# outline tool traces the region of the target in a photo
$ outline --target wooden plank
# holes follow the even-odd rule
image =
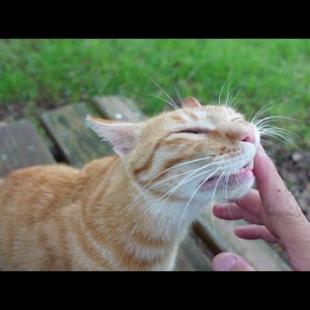
[[[13,170],[39,164],[50,164],[54,163],[54,159],[46,146],[38,134],[29,120],[21,120],[10,123],[1,122],[0,127],[0,177],[5,175]]]
[[[181,244],[180,247],[181,253],[178,255],[182,255],[189,260],[190,266],[196,271],[212,271],[212,259],[213,255],[209,253],[202,240],[191,230],[190,230],[188,234]],[[181,271],[187,271],[187,266],[182,266]]]
[[[190,232],[181,245],[178,254],[175,270],[181,271],[202,270],[211,270],[211,262],[206,255],[207,250],[202,242],[198,243],[198,239],[193,232]],[[137,122],[146,119],[146,117],[138,108],[134,102],[125,98],[118,96],[108,96],[104,97],[94,97],[94,103],[99,111],[106,117],[110,119],[127,121],[132,122]]]
[[[196,231],[200,230],[199,234],[202,239],[209,243],[211,239],[216,246],[217,246],[218,252],[227,251],[238,254],[245,258],[256,270],[263,271],[282,271],[291,270],[288,264],[282,258],[277,251],[264,241],[260,240],[244,240],[237,237],[234,233],[234,229],[238,226],[246,224],[246,222],[242,220],[238,221],[226,221],[215,218],[212,214],[211,207],[207,213],[202,216],[199,220],[198,225],[199,229],[196,225]]]
[[[141,112],[133,101],[129,99],[119,96],[106,96],[102,97],[94,97],[94,103],[98,110],[106,117],[110,119],[121,120],[133,122],[137,122],[145,119],[145,115]]]
[[[190,261],[190,258],[182,246],[180,246],[178,250],[178,252],[174,269],[173,271],[195,271],[195,270]]]
[[[212,259],[213,255],[208,250],[203,242],[198,236],[198,235],[191,230],[189,232],[179,247],[178,254],[174,271],[212,271]]]
[[[41,118],[44,126],[61,151],[66,160],[74,166],[82,166],[87,162],[96,158],[112,154],[111,148],[106,143],[101,141],[93,132],[86,127],[85,120],[86,115],[95,113],[90,111],[84,103],[79,103],[60,108],[50,112],[44,113]]]

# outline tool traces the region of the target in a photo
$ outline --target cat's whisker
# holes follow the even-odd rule
[[[297,119],[290,117],[279,115],[272,115],[264,117],[260,117],[270,108],[270,104],[264,107],[258,111],[252,119],[251,122],[257,128],[259,132],[261,137],[268,137],[276,139],[292,145],[297,148],[299,147],[293,141],[299,137],[292,131],[270,124],[273,122],[279,120],[283,120],[298,121]]]
[[[225,181],[225,193],[226,203],[229,202],[228,195],[228,184],[229,176],[226,176]],[[232,214],[230,209],[228,207],[228,212],[231,218],[232,218]]]
[[[251,114],[248,119],[251,120],[248,122],[253,123],[259,118],[259,116],[266,112],[265,107],[268,111],[268,107],[269,109],[272,102],[273,104],[274,100],[270,100],[268,103],[263,106],[258,110],[256,111],[254,110]]]
[[[182,107],[182,100],[183,102],[181,94],[174,81],[173,83],[174,87],[177,98],[178,98],[180,107]]]
[[[279,127],[273,126],[266,126],[262,128],[260,128],[260,131],[263,136],[264,135],[267,133],[270,133],[277,132],[277,133],[285,135],[291,138],[295,138],[295,139],[299,137],[298,135],[293,132],[289,130],[284,129]]]
[[[149,209],[151,209],[153,205],[155,205],[155,203],[160,201],[161,200],[165,197],[165,195],[169,194],[169,192],[171,192],[174,188],[171,190],[167,193],[166,193],[156,200],[154,204],[154,202],[154,201],[149,204],[145,209],[146,209],[143,213],[142,217],[141,218],[141,222],[144,218],[144,214],[145,214],[149,211],[147,210],[152,211]],[[135,230],[137,225],[139,224],[140,220],[140,218],[137,222],[137,224],[135,225],[133,230],[129,236],[130,237],[132,236]],[[200,168],[197,169],[193,171],[195,172],[192,172],[192,170],[188,172],[191,173],[191,175],[194,173],[196,173],[197,170],[200,169]],[[179,184],[187,178],[189,176],[187,176],[178,183]]]
[[[215,175],[215,173],[220,169],[216,169],[216,170],[211,172],[202,182],[194,192],[195,193],[191,195],[190,199],[187,204],[185,208],[184,209],[183,213],[180,220],[179,221],[179,229],[180,231],[180,226],[182,226],[182,223],[184,215],[185,215],[189,205],[192,200],[194,196],[203,185],[203,183],[209,179],[213,176]],[[194,177],[197,177],[205,173],[209,172],[210,171],[206,171]],[[185,182],[182,180],[181,182],[184,184],[180,184],[183,185],[188,182],[183,183]],[[168,197],[165,199],[168,199],[171,194],[171,192]],[[190,181],[189,179],[188,181]]]
[[[141,194],[146,194],[143,191],[143,190],[146,191],[154,188],[155,187],[168,181],[179,177],[183,175],[188,174],[192,172],[192,170],[188,171],[186,171],[182,173],[175,175],[172,176],[159,182],[154,184],[149,187],[142,188],[140,191],[143,193]],[[134,205],[132,204],[142,197],[138,196],[137,196],[133,202],[127,207],[130,207]],[[146,184],[149,185],[149,184],[150,183]]]
[[[226,200],[228,203],[228,190],[227,192],[228,185],[228,181],[229,177],[230,176],[226,175],[225,180],[225,187],[224,185],[225,189],[225,194]]]
[[[211,156],[206,156],[201,158],[200,158],[183,162],[172,166],[162,171],[150,179],[147,183],[150,183],[157,179],[157,178],[163,174],[168,172],[173,169],[179,168],[179,167],[194,163],[207,160],[211,158]]]
[[[158,99],[164,102],[169,105],[174,109],[178,109],[179,107],[178,108],[175,104],[168,100],[159,96],[153,95],[149,95],[149,96],[154,98],[157,99]]]
[[[258,110],[251,119],[250,121],[251,123],[255,123],[255,122],[258,118],[269,110],[269,109],[277,107],[280,105],[281,105],[281,103],[275,104],[273,104],[274,100],[272,100]]]
[[[277,120],[284,119],[289,119],[287,118],[282,117],[278,116],[280,117],[275,116],[277,117],[271,118],[271,117],[267,119],[267,118],[257,122],[253,123],[252,124],[258,128],[264,129],[263,128],[267,127],[282,128],[278,126],[273,125],[272,122]],[[289,131],[289,130],[281,128],[285,130]]]
[[[230,86],[228,84],[228,87],[225,101],[224,106],[227,107],[229,106],[229,103],[231,94],[230,90]]]
[[[228,84],[227,96],[226,94],[225,105],[224,103],[225,107],[227,107],[231,106],[231,101],[233,100],[232,93],[230,89],[230,87]],[[232,96],[232,100],[231,98]]]
[[[171,170],[179,167],[202,161],[208,160],[210,158],[208,156],[201,158],[184,162],[173,166],[164,170],[159,173],[145,184],[141,189],[140,186],[136,186],[140,193],[144,194],[143,190],[144,191],[150,188],[151,187],[148,187],[154,180],[163,174]],[[129,205],[128,207],[130,207],[137,201],[141,198],[141,194],[139,194]],[[161,181],[157,184],[161,184],[167,181],[176,177],[177,176],[174,176],[170,177]],[[189,173],[193,170],[190,170],[183,174]],[[155,184],[151,186],[154,186],[155,188]]]
[[[281,140],[288,143],[292,143],[293,141],[288,137],[286,137],[281,134],[274,132],[270,133],[265,133],[264,136],[269,136],[270,138],[274,138],[280,140],[281,142]]]
[[[255,123],[255,121],[269,109],[271,105],[274,101],[272,99],[271,101],[266,104],[267,105],[262,106],[259,110],[255,112],[252,118],[250,118],[250,122],[253,123]]]
[[[224,89],[224,88],[228,82],[230,78],[231,72],[232,71],[230,71],[227,77],[224,82],[222,87],[221,88],[220,94],[219,96],[218,105],[222,105],[221,103],[221,99],[222,93]]]
[[[162,181],[160,181],[151,186],[149,189],[151,189],[163,183],[180,175],[184,175],[185,173],[189,173],[187,172],[183,172],[183,173],[170,177],[169,178]],[[205,168],[218,164],[216,162],[212,162],[210,163],[209,163],[200,168],[199,169],[199,170]]]
[[[268,116],[264,118],[260,119],[257,123],[254,124],[259,124],[264,121],[266,120],[281,119],[290,120],[297,121],[299,120],[291,117],[290,117],[278,115],[272,115]]]
[[[233,98],[232,99],[232,100],[230,104],[230,105],[233,109],[237,104],[237,102],[239,102],[237,98],[235,97]]]
[[[277,132],[277,133],[285,135],[292,138],[298,138],[299,136],[293,132],[289,130],[276,126],[269,124],[265,124],[263,125],[257,126],[258,129],[261,135],[266,135],[266,133],[270,133]]]
[[[262,133],[266,138],[268,136],[272,138],[279,139],[277,140],[283,141],[289,144],[291,144],[296,148],[298,148],[294,141],[294,138],[287,135],[288,134],[283,134],[282,132],[278,132],[274,130],[270,131],[267,130]]]
[[[204,166],[195,170],[183,179],[175,186],[167,192],[154,202],[150,205],[160,202],[163,199],[168,196],[168,199],[174,191],[181,186],[204,174],[211,171],[207,170],[202,172],[197,175],[195,175],[197,172],[201,170],[207,168]]]
[[[212,208],[213,208],[213,207],[215,203],[214,199],[217,186],[219,182],[222,175],[223,174],[221,174],[217,181],[217,182],[213,190],[210,200],[209,207]],[[214,221],[212,223],[213,225],[213,229],[214,227]],[[212,210],[210,210],[210,211],[212,215]],[[212,216],[211,217],[212,219]]]
[[[215,198],[218,185],[219,184],[222,177],[225,172],[223,171],[220,175],[217,181],[213,191],[212,194],[210,201],[212,202],[212,204],[213,206],[215,202],[214,198]]]
[[[206,181],[207,181],[219,171],[221,169],[216,169],[216,170],[205,178],[198,187],[194,190],[187,203],[185,207],[184,206],[184,210],[180,219],[180,227],[183,223],[183,220],[187,210],[191,203],[194,197],[202,187]],[[181,230],[181,228],[178,229]]]
[[[135,231],[138,224],[142,222],[144,218],[151,210],[153,205],[155,205],[167,196],[169,196],[165,199],[168,199],[173,192],[180,186],[190,181],[194,178],[198,177],[203,174],[204,174],[210,170],[205,171],[202,173],[189,179],[188,178],[195,174],[199,171],[203,169],[209,168],[212,165],[210,164],[214,165],[219,162],[213,162],[205,165],[193,171],[191,170],[187,173],[188,175],[180,181],[177,185],[154,202],[154,201],[148,206],[146,207],[146,211],[143,212],[141,219],[138,220],[135,226],[130,234],[130,238],[132,236]],[[205,158],[201,158],[203,159],[198,159],[191,161],[179,164],[169,168],[166,170],[169,170],[177,166],[185,165],[186,164],[203,160],[205,160]],[[129,204],[133,206],[133,203]]]
[[[213,163],[206,165],[197,169],[185,178],[178,184],[167,193],[165,195],[171,192],[171,193],[175,191],[176,189],[192,180],[206,173],[207,172],[209,172],[209,170],[205,171],[202,172],[197,175],[194,175],[199,171],[207,168],[212,164],[216,165],[215,164],[217,163]],[[211,174],[213,172],[212,170]],[[195,176],[192,176],[193,175]]]
[[[214,193],[215,193],[214,195],[216,196],[216,190],[217,192],[218,187],[221,183],[223,177],[225,177],[225,171],[223,171],[219,177],[215,187]]]
[[[179,183],[159,198],[149,204],[146,208],[147,210],[152,208],[155,204],[156,205],[165,198],[168,199],[175,190],[181,186],[198,177],[206,173],[210,172],[209,170],[205,171],[202,172],[197,175],[192,176],[192,175],[196,173],[205,167],[204,166],[197,169],[188,176],[181,180]],[[142,217],[141,222],[140,221],[140,220],[138,221],[130,235],[130,237],[132,236],[139,222],[141,223],[143,219]],[[192,177],[187,180],[187,178],[190,176]],[[147,213],[147,211],[146,211],[143,213]],[[143,216],[148,215],[146,214]]]
[[[221,89],[218,101],[218,105],[220,106],[221,104],[221,100],[223,89],[225,85],[226,81],[225,81]]]
[[[160,90],[167,98],[170,103],[169,103],[174,109],[178,110],[179,108],[175,102],[171,97],[155,80],[151,79],[151,80]]]
[[[239,90],[235,91],[237,87],[238,86],[236,86],[231,89],[230,90],[230,85],[228,85],[228,88],[225,102],[224,106],[226,107],[230,107],[232,108],[235,104],[237,100],[237,95],[238,91]]]

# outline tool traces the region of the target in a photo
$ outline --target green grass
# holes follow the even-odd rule
[[[173,83],[174,81],[183,96],[195,96],[205,103],[217,101],[222,87],[228,76],[230,85],[238,92],[238,108],[248,115],[272,100],[280,104],[271,110],[273,114],[278,114],[298,118],[298,122],[282,122],[281,126],[294,131],[300,136],[298,143],[310,145],[310,40],[127,40],[0,40],[0,105],[12,103],[29,106],[34,113],[35,107],[52,102],[61,104],[65,102],[90,101],[94,95],[119,94],[136,99],[143,111],[151,115],[160,111],[165,106],[163,102],[153,97],[160,95],[159,89],[155,87],[150,78],[154,79],[175,98]]]

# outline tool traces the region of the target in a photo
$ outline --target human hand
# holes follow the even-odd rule
[[[235,234],[239,237],[245,239],[262,239],[268,242],[280,244],[288,254],[288,259],[291,266],[294,270],[310,270],[310,224],[304,215],[295,199],[289,191],[278,173],[275,166],[262,147],[263,146],[259,146],[254,163],[254,172],[258,191],[253,189],[247,195],[233,203],[229,203],[221,205],[215,205],[213,209],[214,215],[221,219],[230,220],[236,220],[243,219],[251,224],[235,228]],[[231,270],[232,271],[247,271],[254,270],[242,257],[229,253],[220,253],[213,259],[213,269],[217,271]]]

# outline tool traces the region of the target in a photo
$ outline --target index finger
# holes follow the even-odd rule
[[[305,242],[309,242],[309,237],[302,237],[310,233],[309,229],[309,224],[301,209],[295,199],[289,191],[279,174],[275,166],[262,147],[263,146],[259,146],[255,157],[254,168],[254,172],[264,212],[274,231],[276,233],[286,246],[291,247],[293,243],[298,248],[302,247]]]
[[[261,200],[266,212],[271,214],[275,214],[280,217],[285,214],[294,212],[301,213],[301,210],[298,205],[296,201],[287,188],[284,182],[280,176],[274,164],[265,152],[261,145],[259,146],[255,157],[254,164],[254,175],[255,173],[257,187],[259,191]]]

